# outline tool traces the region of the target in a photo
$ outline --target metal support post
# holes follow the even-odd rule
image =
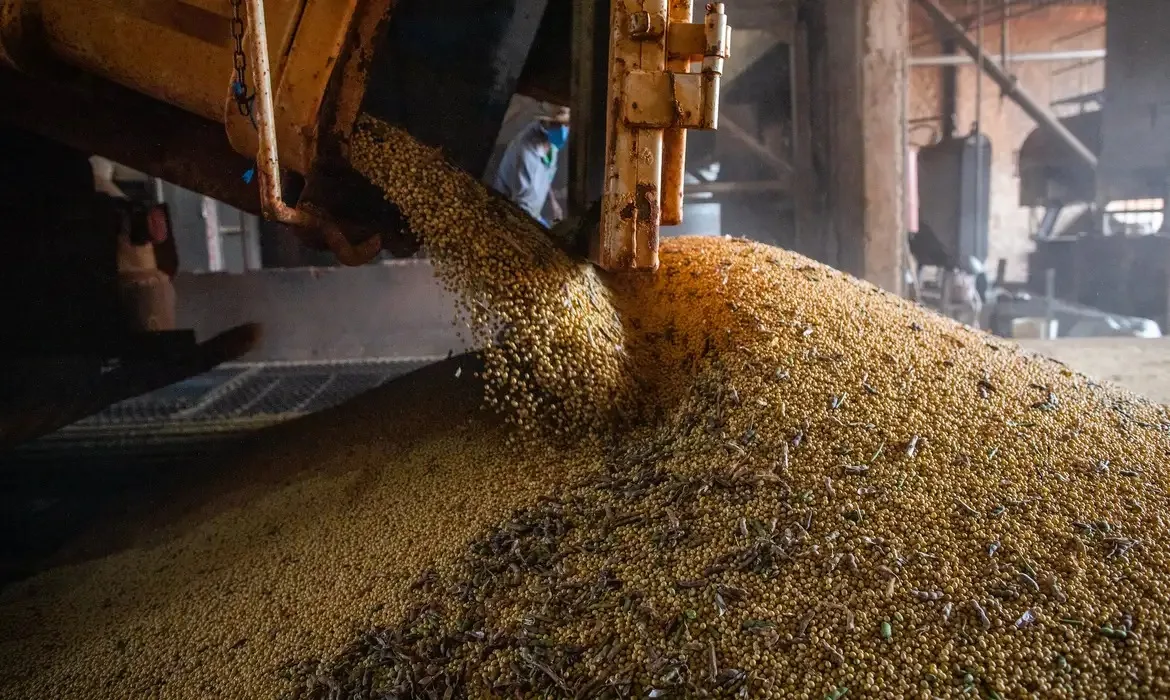
[[[680,137],[683,129],[717,129],[719,93],[724,60],[729,56],[730,32],[723,3],[707,3],[704,22],[698,25],[682,19],[690,14],[690,4],[663,0],[612,0],[608,91],[606,133],[606,177],[599,236],[590,254],[595,262],[606,270],[655,270],[658,265],[659,228],[662,222],[678,223],[681,219],[685,139]],[[701,72],[689,73],[689,66],[701,61]]]

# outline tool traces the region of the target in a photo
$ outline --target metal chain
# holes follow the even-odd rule
[[[232,11],[231,30],[235,45],[233,57],[235,75],[232,85],[232,94],[240,114],[255,123],[253,108],[255,92],[249,93],[247,89],[247,60],[243,45],[245,34],[245,23],[241,15],[242,0],[231,0]]]

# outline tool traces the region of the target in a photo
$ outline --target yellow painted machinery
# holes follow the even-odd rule
[[[417,245],[392,206],[350,168],[345,145],[357,119],[365,113],[400,126],[424,143],[441,148],[455,165],[480,174],[510,100],[518,92],[569,104],[573,13],[568,2],[539,0],[0,0],[0,119],[88,152],[96,153],[238,207],[296,227],[309,245],[331,249],[344,264],[362,264],[385,248],[398,255],[412,252]],[[685,129],[717,127],[720,75],[731,37],[722,3],[706,5],[697,24],[691,0],[611,0],[608,96],[596,101],[606,120],[606,172],[590,174],[604,179],[601,225],[591,245],[593,260],[606,269],[655,269],[659,226],[680,221]]]
[[[730,45],[730,32],[722,3],[707,4],[704,24],[691,23],[693,9],[689,0],[657,0],[614,0],[611,17],[610,76],[606,132],[606,176],[600,230],[592,257],[604,269],[657,269],[659,225],[681,223],[686,129],[713,129],[717,128],[720,78]],[[692,73],[690,64],[701,61],[701,71]]]

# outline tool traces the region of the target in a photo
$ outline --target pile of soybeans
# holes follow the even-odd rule
[[[201,505],[121,553],[51,571],[5,590],[0,598],[0,696],[7,698],[571,698],[1148,697],[1170,694],[1167,411],[929,313],[797,255],[747,242],[706,237],[664,241],[659,274],[606,280],[539,241],[540,232],[391,130],[373,129],[356,142],[359,166],[395,196],[431,248],[440,276],[464,298],[476,332],[503,338],[482,359],[454,358],[322,415],[267,432],[227,470],[232,477]],[[410,153],[414,187],[392,170]],[[616,428],[604,422],[614,404],[622,407]],[[502,414],[479,409],[485,393]]]

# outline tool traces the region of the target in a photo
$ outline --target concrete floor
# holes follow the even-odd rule
[[[1092,338],[1088,339],[1062,339],[1047,341],[1021,341],[1020,345],[1030,350],[1052,357],[1097,380],[1111,382],[1162,404],[1170,404],[1170,338],[1152,339],[1122,338]]]

